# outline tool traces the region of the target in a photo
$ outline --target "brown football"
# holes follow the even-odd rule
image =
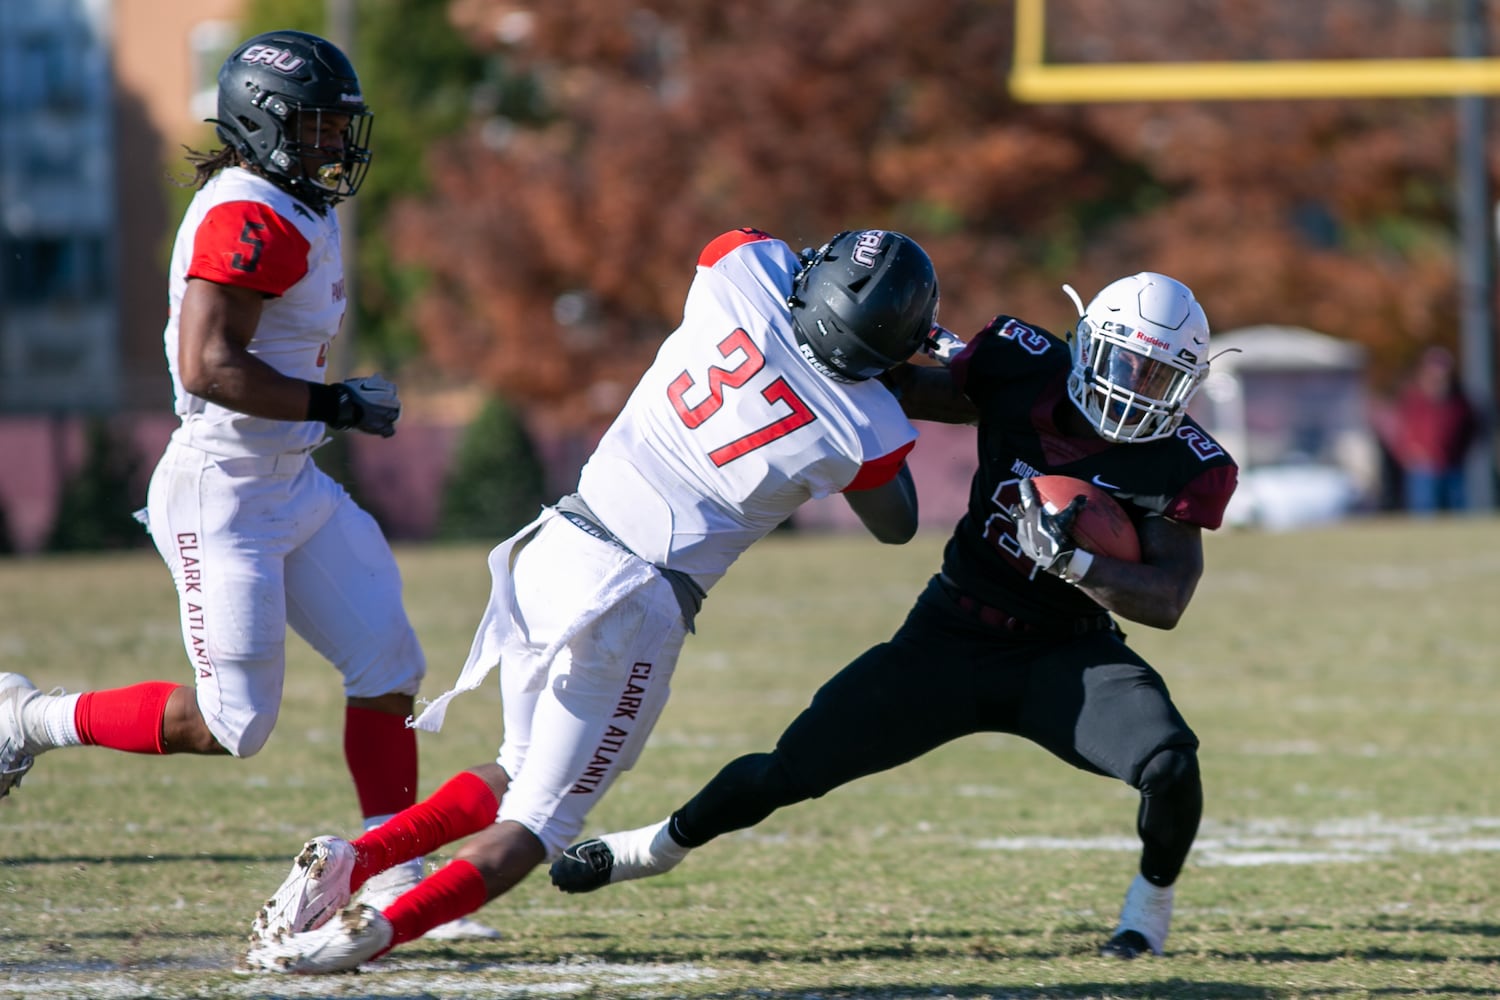
[[[1141,557],[1139,538],[1134,524],[1121,504],[1105,490],[1087,480],[1061,475],[1047,475],[1033,478],[1032,482],[1038,497],[1049,512],[1055,513],[1065,508],[1077,496],[1081,495],[1087,498],[1070,532],[1080,547],[1092,553],[1138,563]]]

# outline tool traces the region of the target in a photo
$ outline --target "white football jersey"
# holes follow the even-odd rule
[[[818,373],[799,353],[786,301],[800,263],[787,244],[752,229],[723,234],[703,251],[686,301],[683,322],[669,337],[581,473],[579,492],[602,522],[634,552],[654,564],[689,573],[706,591],[748,546],[778,526],[805,501],[845,490],[880,486],[895,476],[918,435],[893,395],[877,380],[841,384]]]
[[[182,422],[173,439],[220,456],[271,455],[305,450],[320,442],[327,428],[317,421],[273,421],[232,411],[184,391],[178,361],[180,311],[189,277],[254,289],[267,295],[249,352],[287,376],[324,383],[330,343],[339,331],[346,305],[339,222],[331,208],[321,215],[266,179],[240,167],[220,171],[195,195],[178,230],[170,263],[169,318],[164,334],[166,355],[173,382],[176,411]]]

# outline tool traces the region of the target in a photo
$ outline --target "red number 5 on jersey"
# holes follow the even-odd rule
[[[727,361],[737,355],[743,356],[731,369],[710,365],[706,373],[707,395],[701,402],[689,405],[684,396],[697,384],[689,371],[683,371],[668,386],[667,395],[676,412],[689,429],[697,429],[723,407],[725,389],[740,389],[765,366],[765,357],[743,329],[737,329],[717,345],[720,355]],[[760,394],[774,407],[784,403],[791,412],[708,453],[710,460],[720,467],[815,420],[813,412],[782,377],[778,376]]]

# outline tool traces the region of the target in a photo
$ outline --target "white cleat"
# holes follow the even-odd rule
[[[319,836],[307,842],[294,861],[291,871],[275,894],[264,904],[252,923],[251,940],[253,946],[258,947],[319,928],[350,902],[350,879],[355,859],[354,849],[348,842],[333,836]]]
[[[423,878],[420,862],[408,862],[393,867],[370,878],[365,884],[359,896],[360,902],[382,911],[388,908],[398,898],[417,886]],[[450,941],[499,939],[500,932],[468,917],[461,917],[430,929],[423,935],[423,939]]]
[[[35,685],[25,676],[18,673],[0,673],[0,799],[5,798],[13,787],[17,787],[34,764],[34,752],[28,752],[23,725],[22,712],[26,703],[39,694]]]
[[[384,915],[368,905],[356,904],[345,909],[316,929],[253,944],[246,956],[244,964],[251,969],[286,974],[316,975],[355,971],[362,964],[390,950],[394,928]]]

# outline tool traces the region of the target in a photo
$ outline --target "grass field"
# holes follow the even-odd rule
[[[308,834],[356,832],[354,797],[342,767],[338,678],[294,639],[284,711],[270,746],[253,760],[152,759],[84,749],[47,755],[0,809],[0,997],[523,997],[1234,998],[1490,997],[1500,995],[1500,520],[1383,521],[1290,535],[1226,534],[1208,539],[1209,570],[1185,621],[1174,633],[1131,628],[1133,643],[1159,667],[1201,739],[1208,806],[1199,841],[1180,884],[1168,957],[1122,964],[1094,957],[1135,867],[1134,794],[1121,784],[1076,772],[1012,737],[971,736],[906,767],[846,787],[709,846],[667,876],[575,898],[557,893],[540,873],[479,915],[505,933],[498,943],[409,945],[356,976],[297,980],[234,971],[250,918]],[[643,758],[590,818],[594,832],[657,820],[735,754],[766,747],[824,678],[869,643],[890,634],[936,563],[944,538],[929,534],[898,550],[855,538],[776,535],[751,552],[710,597],[678,671],[675,694]],[[152,552],[120,556],[0,561],[0,664],[70,690],[187,674],[168,575]],[[447,688],[466,652],[488,585],[482,548],[401,548],[410,610],[431,662],[427,694]],[[498,696],[489,687],[455,702],[443,733],[423,736],[423,792],[459,768],[490,759],[498,742]]]

